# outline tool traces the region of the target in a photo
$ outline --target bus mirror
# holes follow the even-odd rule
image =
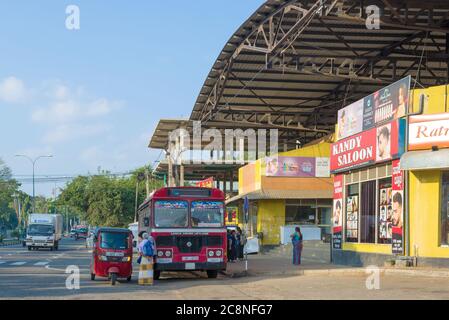
[[[144,225],[145,227],[149,227],[150,225],[150,221],[148,217],[144,218]]]

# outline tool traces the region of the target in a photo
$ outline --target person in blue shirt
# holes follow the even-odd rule
[[[293,250],[293,264],[296,265],[300,265],[301,263],[301,257],[303,246],[303,236],[299,227],[296,227],[294,233],[290,236],[292,240]]]

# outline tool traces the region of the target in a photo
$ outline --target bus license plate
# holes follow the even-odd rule
[[[195,263],[186,263],[185,265],[185,269],[188,270],[195,270]]]

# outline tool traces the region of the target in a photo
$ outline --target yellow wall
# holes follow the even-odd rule
[[[440,113],[449,112],[449,102],[447,93],[449,89],[449,85],[443,85],[439,86],[436,86],[424,89],[418,89],[412,90],[411,95],[412,112],[416,112],[419,111],[420,95],[425,93],[426,98],[424,110],[423,114],[433,114]]]
[[[409,181],[410,199],[410,255],[413,257],[416,253],[418,257],[432,257],[449,258],[449,248],[445,247],[440,247],[441,231],[440,233],[441,219],[440,207],[441,197],[440,183],[441,181],[441,171],[437,170],[429,171],[414,171],[410,173]],[[417,252],[415,252],[415,244],[417,247]]]
[[[392,252],[391,245],[387,244],[374,244],[354,243],[350,243],[344,242],[341,249],[346,250],[358,252],[374,253],[385,254],[391,254]]]
[[[280,245],[280,227],[285,225],[285,200],[258,200],[257,227],[257,232],[262,232],[263,236],[262,245]]]

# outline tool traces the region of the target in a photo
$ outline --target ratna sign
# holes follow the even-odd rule
[[[403,154],[405,148],[404,144],[405,120],[399,119],[386,124],[355,135],[332,144],[331,149],[331,160],[330,167],[332,173],[340,172],[364,166],[382,162],[398,158]]]
[[[329,177],[330,173],[329,166],[329,158],[298,157],[286,157],[281,156],[277,157],[272,157],[266,158],[265,169],[265,175],[273,177]]]
[[[373,128],[404,116],[409,108],[408,95],[410,88],[411,77],[408,76],[352,104],[338,111],[338,140],[342,139]]]
[[[409,120],[409,150],[421,150],[430,149],[434,146],[440,148],[449,148],[449,113],[445,113],[441,114],[423,115],[415,116],[411,116]]]
[[[404,254],[403,235],[403,205],[404,201],[403,192],[403,175],[400,169],[400,160],[394,160],[392,166],[392,220],[392,253],[398,255]]]
[[[334,178],[333,208],[332,225],[332,245],[334,249],[342,249],[342,231],[343,209],[343,175],[336,175]]]
[[[211,177],[204,180],[197,182],[196,185],[198,187],[209,188],[213,188],[214,186],[214,181],[213,177]]]

